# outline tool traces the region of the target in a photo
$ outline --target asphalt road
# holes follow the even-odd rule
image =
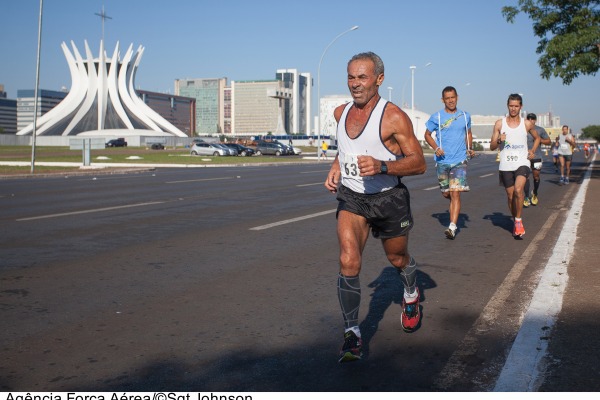
[[[337,354],[342,342],[343,325],[336,294],[338,244],[335,231],[335,198],[322,186],[329,164],[181,169],[167,168],[131,174],[0,180],[0,343],[0,389],[4,391],[417,391],[490,391],[503,365],[538,278],[558,234],[576,185],[561,187],[550,163],[543,171],[539,206],[524,210],[525,240],[513,240],[504,190],[499,186],[494,155],[483,155],[471,161],[469,168],[470,193],[464,194],[457,240],[446,240],[443,231],[448,222],[447,203],[439,193],[430,157],[427,174],[403,179],[410,191],[415,222],[408,247],[419,264],[418,280],[422,295],[423,322],[417,333],[405,334],[400,327],[401,286],[378,241],[371,238],[366,246],[361,280],[363,297],[360,315],[366,358],[360,362],[338,365]]]

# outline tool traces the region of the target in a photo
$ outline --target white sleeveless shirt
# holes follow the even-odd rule
[[[572,155],[572,151],[571,144],[565,140],[568,138],[571,139],[571,134],[563,135],[562,132],[559,136],[559,143],[558,154],[561,155]]]
[[[348,136],[346,129],[346,122],[348,114],[354,103],[350,102],[345,107],[337,127],[338,153],[338,159],[341,170],[341,184],[355,192],[366,194],[379,193],[396,187],[401,179],[397,176],[383,174],[361,177],[357,161],[357,155],[369,155],[378,160],[387,161],[397,160],[402,157],[391,152],[384,144],[381,138],[381,122],[388,102],[381,97],[371,113],[363,130],[353,139]]]
[[[505,116],[502,120],[501,134],[502,133],[506,134],[506,139],[502,147],[500,154],[500,158],[499,171],[515,171],[521,166],[525,166],[530,167],[531,163],[528,159],[527,134],[525,126],[525,121],[522,117],[519,124],[516,128],[512,128],[507,124]]]

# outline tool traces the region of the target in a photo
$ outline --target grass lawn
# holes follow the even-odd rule
[[[302,156],[267,156],[237,157],[191,156],[188,148],[169,148],[162,150],[153,150],[142,147],[123,147],[121,148],[109,148],[90,151],[91,165],[95,163],[110,163],[151,164],[211,165],[226,164],[256,164],[268,162],[275,162],[282,163],[303,161]],[[0,146],[0,161],[13,161],[28,162],[28,166],[12,166],[0,165],[0,175],[30,173],[31,168],[32,150],[30,146]],[[67,147],[36,146],[35,159],[36,163],[41,162],[62,162],[83,163],[83,152],[79,150],[71,150]],[[80,171],[79,167],[41,166],[36,164],[35,171],[42,173]],[[314,148],[302,147],[303,153],[317,152]]]

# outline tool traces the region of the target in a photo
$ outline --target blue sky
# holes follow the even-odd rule
[[[86,39],[94,55],[98,54],[102,30],[101,18],[95,15],[104,7],[107,16],[104,35],[107,52],[110,56],[119,40],[122,55],[130,44],[146,47],[136,77],[136,87],[146,90],[174,93],[174,79],[227,77],[229,81],[274,79],[276,68],[292,68],[311,73],[314,79],[313,93],[316,105],[318,63],[324,49],[339,34],[358,24],[359,29],[343,35],[327,51],[321,67],[320,95],[346,94],[346,63],[351,56],[361,51],[374,51],[382,57],[387,71],[380,94],[388,99],[391,87],[392,101],[398,104],[411,102],[411,65],[415,65],[415,107],[430,114],[441,108],[441,89],[447,85],[454,85],[459,91],[459,107],[474,114],[499,115],[504,114],[509,93],[523,93],[525,110],[538,113],[552,112],[577,132],[587,125],[600,125],[600,75],[581,77],[567,87],[556,77],[548,81],[541,78],[535,51],[538,39],[534,37],[530,20],[521,14],[514,24],[507,23],[500,12],[503,5],[517,5],[517,0],[455,1],[434,0],[415,2],[395,0],[366,1],[306,0],[299,2],[260,0],[249,1],[179,0],[163,1],[133,0],[44,0],[40,87],[53,91],[72,84],[60,43],[73,41],[82,53]],[[3,24],[0,40],[0,81],[11,98],[16,98],[17,90],[34,88],[38,28],[39,0],[0,0],[0,14]]]

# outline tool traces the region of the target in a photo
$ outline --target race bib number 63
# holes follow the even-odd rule
[[[342,165],[341,172],[343,177],[347,178],[356,179],[373,179],[373,177],[360,177],[360,170],[358,166],[358,155],[352,154],[346,154],[343,160]]]
[[[342,166],[342,172],[343,176],[348,177],[356,178],[356,177],[360,176],[360,171],[358,167],[358,162],[357,155],[346,154]]]

